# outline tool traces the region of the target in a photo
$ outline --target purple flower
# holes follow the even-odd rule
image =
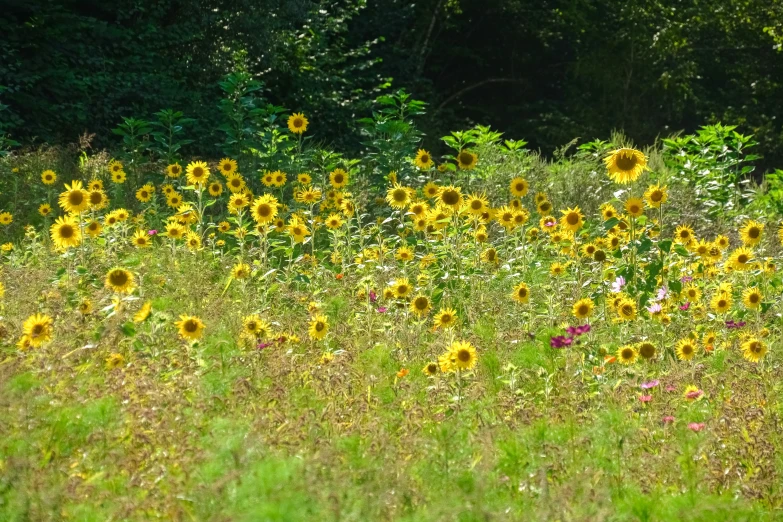
[[[148,235],[153,236],[157,234],[158,232],[157,230],[153,229],[152,229],[148,231]]]
[[[643,389],[650,389],[656,387],[660,384],[659,380],[656,379],[651,381],[643,383],[639,386]]]
[[[272,345],[272,343],[260,342],[257,346],[258,349],[261,350],[266,348]]]
[[[590,324],[583,324],[585,325],[578,326],[576,329],[576,335],[580,335],[585,334],[591,331],[591,327]]]
[[[686,302],[685,304],[679,306],[679,309],[683,311],[687,311],[690,307],[690,302]]]
[[[377,310],[378,313],[384,313],[388,311],[387,307],[379,307]]]
[[[369,298],[372,303],[375,303],[377,300],[377,294],[372,290],[370,290],[369,293]]]
[[[653,303],[653,304],[647,307],[648,312],[653,313],[651,314],[660,313],[662,310],[662,306],[658,303]]]
[[[732,320],[727,320],[725,323],[726,327],[730,329],[743,327],[747,324],[744,321],[736,322]]]
[[[624,277],[620,276],[616,278],[616,279],[612,284],[612,292],[615,293],[619,293],[625,285],[626,283]]]
[[[689,276],[685,276],[681,277],[680,281],[685,284],[690,282],[693,281],[693,277]]]
[[[574,338],[563,336],[555,336],[550,339],[550,346],[553,348],[564,348],[572,344]]]

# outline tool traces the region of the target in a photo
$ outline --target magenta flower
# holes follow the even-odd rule
[[[543,224],[548,228],[549,228],[553,227],[557,225],[557,222],[555,221],[548,221]]]
[[[684,284],[693,281],[693,277],[689,276],[684,276],[679,280]]]
[[[664,424],[669,424],[674,422],[675,421],[675,417],[670,415],[662,417],[662,420]]]
[[[643,383],[639,386],[643,389],[650,389],[656,387],[660,384],[658,379],[657,381],[657,379],[651,381]]]
[[[257,345],[257,349],[262,350],[272,345],[272,343],[271,343],[262,342]]]
[[[573,341],[573,337],[559,336],[555,336],[550,339],[550,346],[553,348],[564,348],[571,345]]]
[[[667,385],[666,387],[666,391],[668,392],[672,392],[676,390],[676,387],[671,385]]]
[[[372,303],[375,303],[377,300],[377,294],[372,290],[370,290],[369,293],[369,298]]]
[[[148,231],[148,235],[153,236],[157,234],[158,232],[157,230],[153,229],[152,229]]]
[[[381,306],[383,307],[379,307],[377,310],[378,313],[383,313],[387,312],[388,309],[389,308]]]
[[[679,309],[683,311],[687,311],[690,307],[690,302],[683,303],[685,304],[679,306]]]
[[[685,394],[685,397],[690,400],[694,400],[697,399],[702,396],[704,392],[701,390],[695,390]]]
[[[688,424],[688,428],[693,431],[695,432],[699,432],[700,431],[704,428],[705,424],[703,423],[697,423],[693,422]]]
[[[650,402],[652,399],[652,395],[641,395],[640,397],[639,395],[639,400],[644,403]]]

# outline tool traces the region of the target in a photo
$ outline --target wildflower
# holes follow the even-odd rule
[[[550,339],[550,347],[555,348],[564,348],[571,345],[573,342],[573,338],[564,336],[555,336]]]
[[[303,113],[293,113],[288,119],[287,124],[290,131],[295,134],[300,134],[304,133],[307,129],[309,122]]]
[[[30,346],[36,348],[49,341],[53,335],[53,319],[47,315],[38,313],[27,318],[23,324],[23,334]]]
[[[705,426],[705,424],[703,423],[698,423],[692,422],[687,425],[688,429],[693,430],[691,431],[697,432],[701,431]]]
[[[406,377],[409,373],[409,370],[406,368],[402,368],[397,372],[396,376],[401,379],[402,378]]]
[[[670,424],[674,422],[675,421],[675,417],[670,415],[666,416],[665,415],[662,419],[662,422],[665,424]]]
[[[622,148],[611,152],[604,160],[610,177],[615,183],[627,184],[637,180],[644,171],[648,169],[646,156],[641,152],[630,148]]]
[[[316,315],[311,321],[309,326],[308,333],[311,339],[316,340],[320,340],[324,338],[328,332],[329,328],[328,319],[326,316],[320,315]]]
[[[703,391],[697,387],[693,385],[688,385],[683,393],[683,396],[686,400],[691,402],[699,400],[703,397]]]
[[[638,397],[640,402],[646,403],[651,401],[652,399],[652,395],[642,395]]]
[[[174,323],[177,326],[179,334],[183,339],[190,341],[196,341],[202,337],[205,326],[203,322],[196,316],[184,315],[180,315],[180,320]]]
[[[415,158],[414,163],[419,169],[423,170],[427,170],[433,166],[434,162],[428,152],[420,148],[417,153]]]

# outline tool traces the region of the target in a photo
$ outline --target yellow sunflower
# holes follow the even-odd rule
[[[47,203],[43,203],[45,204],[41,204],[38,208],[38,211],[41,216],[45,217],[50,215],[52,211],[52,206]]]
[[[305,186],[309,186],[312,182],[312,178],[309,174],[305,173],[301,173],[297,175],[297,181],[301,184]]]
[[[186,169],[187,175],[187,181],[190,185],[199,186],[206,184],[210,175],[210,171],[206,162],[200,161],[195,161],[188,164]]]
[[[36,348],[51,340],[53,333],[53,319],[45,314],[36,313],[27,318],[23,324],[23,333],[27,340],[30,346]]]
[[[124,171],[124,168],[123,163],[118,160],[114,160],[110,161],[108,165],[108,169],[111,174],[115,174]]]
[[[223,191],[223,185],[218,181],[214,181],[208,184],[208,190],[209,194],[213,197],[217,197],[221,195]]]
[[[139,248],[143,248],[150,247],[152,243],[150,237],[147,233],[142,230],[137,230],[134,234],[131,240],[132,244]]]
[[[171,178],[178,178],[182,173],[182,168],[179,164],[175,163],[173,164],[169,164],[166,169],[166,175]]]
[[[432,307],[429,299],[426,295],[419,294],[413,298],[410,304],[410,311],[414,314],[419,317],[423,317],[427,315],[430,311]]]
[[[668,200],[668,186],[650,185],[644,194],[644,198],[650,208],[658,208]]]
[[[303,243],[310,234],[309,230],[306,225],[301,222],[295,215],[290,221],[287,227],[287,231],[289,235],[293,238],[294,242],[299,243]]]
[[[438,202],[444,206],[455,210],[459,210],[463,203],[463,199],[460,187],[452,186],[446,186],[440,188],[438,195]]]
[[[717,313],[724,313],[731,309],[733,303],[731,294],[726,292],[718,291],[713,296],[710,302],[710,308]]]
[[[56,247],[62,250],[79,245],[81,242],[81,232],[78,224],[73,216],[64,216],[57,219],[54,224],[50,227],[50,232],[51,238]]]
[[[272,222],[277,216],[279,203],[275,197],[271,195],[266,194],[259,197],[252,203],[251,214],[254,220],[259,224],[266,224]]]
[[[575,317],[579,319],[583,319],[591,316],[593,312],[595,306],[593,301],[589,298],[583,298],[574,303],[572,307],[572,313]]]
[[[429,198],[433,198],[437,197],[440,192],[441,187],[434,182],[430,181],[423,188],[423,192],[425,196]]]
[[[329,330],[328,318],[323,315],[316,315],[311,321],[308,330],[309,337],[314,340],[320,340],[324,338],[327,334]]]
[[[94,210],[100,210],[108,206],[109,202],[108,198],[105,192],[101,189],[93,189],[89,191],[87,198],[90,208]]]
[[[517,197],[524,197],[528,193],[529,189],[529,184],[523,177],[517,177],[512,179],[509,186],[511,194]]]
[[[136,194],[136,198],[141,202],[148,202],[152,199],[155,190],[153,185],[149,184],[145,184],[137,190]]]
[[[271,325],[256,314],[252,314],[243,318],[243,333],[257,339],[267,339],[271,334]]]
[[[491,248],[486,249],[481,253],[480,257],[481,261],[494,265],[499,264],[500,260],[497,252],[495,248],[489,247]]]
[[[751,249],[744,247],[739,247],[731,253],[727,262],[728,266],[732,269],[738,271],[743,271],[748,270],[753,267],[751,261],[754,255]]]
[[[689,338],[682,338],[676,345],[676,353],[679,360],[690,361],[695,357],[697,350],[697,343]]]
[[[604,160],[610,177],[615,183],[626,184],[636,181],[646,169],[648,170],[646,157],[642,152],[629,148],[621,148],[610,153]]]
[[[562,216],[561,222],[561,226],[567,230],[572,232],[576,232],[584,225],[583,218],[580,208],[577,205],[576,207],[567,209],[561,212]]]
[[[481,216],[489,207],[488,199],[485,194],[472,193],[465,197],[465,207],[468,213],[474,216]]]
[[[186,230],[184,226],[176,222],[171,222],[166,224],[166,236],[173,240],[181,239],[184,237]]]
[[[179,335],[184,339],[188,341],[196,341],[202,337],[205,326],[203,322],[197,316],[184,315],[180,315],[180,320],[174,323],[178,329]]]
[[[761,292],[758,288],[755,287],[746,289],[743,295],[743,302],[746,307],[753,310],[759,309],[763,300],[763,296]]]
[[[644,341],[637,345],[636,350],[640,356],[644,359],[648,360],[654,358],[656,354],[657,350],[654,344],[648,341]]]
[[[441,308],[434,317],[433,323],[435,328],[452,328],[457,324],[458,318],[456,310],[452,308]]]
[[[424,170],[428,170],[435,164],[429,152],[423,149],[418,149],[414,162],[414,163],[419,169]]]
[[[55,183],[57,179],[57,176],[55,172],[51,170],[46,170],[42,172],[41,177],[42,182],[46,185],[51,185]]]
[[[290,131],[295,134],[300,134],[304,133],[307,129],[309,122],[303,113],[295,113],[288,117],[287,125]]]
[[[525,282],[521,282],[515,286],[511,294],[512,299],[521,304],[529,303],[530,291],[528,286]]]
[[[391,207],[397,209],[404,209],[410,204],[411,196],[413,195],[413,191],[411,188],[403,186],[398,183],[395,184],[387,191],[386,200]]]
[[[346,186],[349,180],[349,176],[347,172],[341,168],[337,168],[329,174],[329,181],[332,187],[336,189],[342,188]]]
[[[127,270],[117,267],[115,267],[108,272],[105,279],[105,286],[116,293],[123,294],[129,294],[133,291],[135,287],[133,274]]]
[[[695,238],[694,230],[688,225],[679,225],[675,230],[674,235],[674,239],[677,243],[688,246]]]
[[[461,150],[457,155],[457,160],[459,168],[463,170],[471,170],[475,168],[477,164],[478,159],[477,155],[467,150]]]
[[[636,361],[638,357],[638,353],[634,347],[630,345],[619,347],[616,357],[618,361],[622,364],[628,365],[632,364]]]
[[[624,205],[625,210],[630,216],[635,217],[640,217],[644,212],[644,203],[642,199],[634,197],[630,197],[632,198],[627,199]]]
[[[103,227],[98,221],[92,219],[87,225],[85,229],[86,233],[91,237],[95,237],[99,236],[102,231]]]
[[[229,158],[222,158],[218,164],[218,169],[223,176],[226,177],[236,172],[238,167],[236,160]]]
[[[151,313],[152,309],[152,304],[149,300],[142,305],[142,307],[135,313],[133,318],[133,322],[137,323],[141,323],[147,320]]]
[[[618,321],[622,322],[627,321],[631,321],[635,319],[637,315],[637,306],[635,301],[629,298],[624,298],[617,304],[616,311],[618,317]]]
[[[477,353],[475,347],[470,342],[464,341],[456,341],[449,347],[449,352],[451,355],[452,365],[455,370],[469,370],[475,367],[477,360]]]
[[[761,241],[764,228],[764,224],[750,219],[739,231],[743,244],[748,247],[752,247],[758,245]]]
[[[741,350],[744,358],[750,362],[757,363],[761,360],[767,352],[767,346],[763,341],[754,337],[751,337],[741,344]]]
[[[76,180],[72,182],[70,186],[67,184],[65,185],[66,191],[60,194],[59,199],[59,205],[66,211],[73,214],[78,214],[88,209],[89,205],[88,193],[83,188],[81,181]]]
[[[111,177],[112,182],[116,184],[121,184],[125,183],[127,177],[125,172],[121,170],[116,172],[112,172]]]

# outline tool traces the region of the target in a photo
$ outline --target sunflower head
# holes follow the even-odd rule
[[[627,184],[637,180],[644,171],[648,169],[646,156],[642,152],[629,148],[621,148],[612,152],[604,159],[610,178],[615,182],[621,184]]]

